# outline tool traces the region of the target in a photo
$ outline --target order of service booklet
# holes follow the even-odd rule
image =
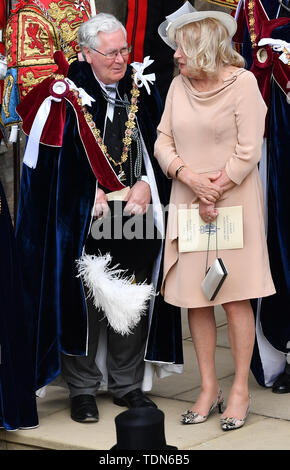
[[[193,204],[190,209],[178,209],[178,244],[179,252],[207,251],[208,245],[208,240],[209,226],[211,235],[210,238],[209,250],[216,250],[216,229],[218,240],[218,250],[229,249],[236,249],[243,248],[243,213],[242,206],[222,207],[218,209],[219,216],[210,224],[203,221],[199,215],[199,208],[198,204]]]

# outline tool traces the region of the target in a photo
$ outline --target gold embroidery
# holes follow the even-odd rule
[[[76,46],[74,51],[73,47],[68,44],[72,43],[75,39],[76,41],[77,33],[76,31],[72,31],[71,27],[68,23],[64,22],[60,25],[61,34],[68,45],[68,50],[66,53],[67,58],[68,56],[69,63],[71,59],[75,55],[75,51],[79,53],[80,47],[78,51]],[[77,28],[80,26],[81,22],[77,22],[75,28]]]
[[[52,19],[54,20],[62,35],[64,40],[68,44],[77,41],[77,31],[79,27],[84,21],[84,15],[80,10],[76,11],[74,7],[66,4],[61,1],[57,4],[56,2],[51,2],[49,6],[48,12]],[[70,46],[66,54],[69,60],[74,54],[73,47]]]
[[[10,24],[8,22],[6,29],[6,36],[5,34],[6,43],[5,45],[7,53],[7,64],[9,64],[12,60],[12,36],[13,30]]]
[[[123,170],[122,165],[127,161],[129,149],[132,142],[132,137],[131,139],[132,131],[136,125],[135,121],[137,110],[138,112],[137,99],[140,95],[140,91],[135,83],[134,78],[135,70],[132,75],[133,81],[133,87],[131,90],[131,103],[129,109],[128,120],[125,124],[126,129],[125,132],[125,136],[122,140],[123,144],[124,144],[120,162],[115,161],[109,154],[106,146],[103,142],[103,140],[100,134],[100,130],[96,126],[91,114],[87,110],[85,106],[82,106],[82,102],[78,95],[78,91],[73,91],[73,93],[77,98],[78,104],[81,106],[84,117],[92,132],[100,148],[108,161],[112,162],[115,167],[119,167],[119,174],[118,176],[121,182],[124,173]]]
[[[47,71],[46,74],[44,76],[36,78],[33,72],[34,71],[28,70],[30,71],[27,71],[26,75],[22,75],[20,76],[22,83],[24,89],[25,87],[25,90],[23,90],[22,95],[25,96],[32,90],[34,86],[42,82],[47,76]]]
[[[257,46],[257,45],[256,41],[257,37],[255,30],[255,26],[254,7],[254,2],[251,0],[250,0],[248,4],[249,17],[250,35],[251,40],[253,48]]]
[[[51,17],[59,24],[63,19],[67,18],[70,22],[74,21],[77,16],[77,13],[74,8],[68,5],[63,5],[60,1],[58,5],[56,2],[50,2],[48,12]],[[64,9],[59,8],[59,6],[64,6]]]
[[[74,40],[75,38],[75,32],[71,30],[71,29],[68,23],[62,23],[60,26],[60,27],[62,34],[63,37],[66,42],[70,42]],[[79,22],[78,25],[79,27]]]
[[[43,15],[37,12],[34,13],[24,10],[19,13],[19,33],[17,38],[18,42],[17,49],[17,62],[18,66],[43,65],[54,64],[53,57],[54,51],[60,49],[60,46],[57,33],[53,25],[43,17]]]
[[[66,77],[64,75],[60,74],[52,74],[52,77],[56,79],[57,80],[62,80]]]
[[[69,3],[71,3],[74,9],[74,12],[77,11],[79,16],[83,16],[84,15],[80,12],[83,11],[84,11],[87,17],[90,17],[89,11],[86,8],[84,3],[80,0],[60,0],[58,4],[61,7],[65,7],[70,8],[70,6],[66,4]],[[75,10],[75,7],[77,7],[77,10]]]
[[[4,91],[2,103],[3,110],[6,118],[9,118],[10,116],[9,105],[12,89],[14,82],[14,77],[11,75],[9,75],[5,78],[4,83]]]

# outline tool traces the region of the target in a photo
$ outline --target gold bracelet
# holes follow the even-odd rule
[[[186,165],[182,165],[178,167],[175,173],[175,176],[177,180],[177,178],[179,173],[185,166]]]

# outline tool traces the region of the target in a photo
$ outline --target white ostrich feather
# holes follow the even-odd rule
[[[106,316],[109,323],[114,330],[122,335],[132,333],[133,328],[138,324],[142,315],[146,313],[147,309],[147,302],[155,292],[152,284],[140,283],[134,283],[134,276],[125,277],[126,271],[119,269],[115,265],[112,269],[108,267],[112,259],[109,253],[103,256],[88,255],[84,253],[81,258],[77,260],[78,274],[82,279],[89,292],[89,296],[93,298],[93,301],[96,308],[101,308]]]

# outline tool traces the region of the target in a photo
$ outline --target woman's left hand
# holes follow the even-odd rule
[[[236,182],[235,184],[228,176],[225,169],[223,169],[219,172],[221,172],[220,176],[215,180],[215,183],[219,185],[221,189],[222,193],[231,189],[235,186],[236,186]]]
[[[199,203],[199,214],[202,219],[207,223],[214,221],[218,215],[218,211],[215,207],[215,204],[209,204],[208,201],[203,198],[200,198]],[[224,168],[223,170],[220,171],[220,176],[214,182],[219,185],[221,190],[221,194],[228,190],[233,188],[236,184],[229,178]]]

